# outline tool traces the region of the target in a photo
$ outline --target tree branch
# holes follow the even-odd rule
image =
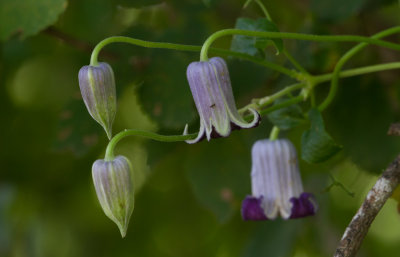
[[[369,192],[366,198],[358,211],[346,229],[333,257],[351,257],[355,256],[360,247],[363,240],[366,235],[371,224],[387,200],[391,195],[400,182],[400,154],[389,166],[383,173]],[[399,124],[393,124],[390,128],[388,134],[391,135],[400,135],[400,128]]]

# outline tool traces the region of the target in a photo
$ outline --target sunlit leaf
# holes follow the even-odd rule
[[[58,17],[67,7],[67,0],[37,0],[33,1],[29,0],[2,0],[0,3],[0,40],[5,40],[14,35],[17,35],[22,38],[35,34],[56,22]]]

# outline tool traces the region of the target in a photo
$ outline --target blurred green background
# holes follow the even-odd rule
[[[268,136],[271,125],[266,116],[258,129],[234,131],[230,137],[197,144],[151,142],[140,138],[127,138],[118,145],[117,153],[127,155],[134,167],[136,201],[127,236],[122,240],[116,226],[103,213],[97,201],[91,178],[91,165],[96,159],[103,158],[107,139],[101,128],[89,115],[80,97],[77,76],[80,67],[89,63],[90,53],[96,43],[108,36],[124,35],[146,40],[201,45],[213,31],[234,27],[238,17],[262,18],[262,13],[254,3],[244,10],[242,0],[131,0],[0,0],[0,257],[120,256],[221,257],[291,256],[300,257],[331,256],[341,235],[376,178],[400,150],[400,139],[386,137],[387,126],[400,118],[400,79],[399,70],[341,80],[335,102],[324,114],[327,130],[344,149],[333,158],[323,164],[313,165],[300,161],[305,190],[315,194],[319,204],[319,211],[315,217],[291,221],[243,222],[240,216],[241,201],[250,191],[250,149],[254,141]],[[186,67],[190,62],[198,60],[198,53],[186,53],[167,50],[148,49],[122,44],[106,46],[100,55],[100,60],[109,62],[115,72],[118,95],[118,111],[113,133],[126,128],[146,129],[164,134],[180,134],[187,122],[191,132],[198,131],[198,119],[185,74]],[[347,34],[370,35],[388,27],[400,24],[400,9],[398,0],[263,0],[281,31],[323,34]],[[244,106],[253,98],[270,94],[293,82],[271,71],[248,62],[227,58],[237,105]],[[400,249],[400,217],[395,199],[390,199],[374,222],[358,256],[373,256],[398,257]],[[352,44],[316,43],[293,41],[285,41],[286,48],[313,74],[331,72],[337,60]],[[400,60],[400,53],[369,46],[349,62],[347,68]],[[299,151],[301,134],[309,126],[305,124],[281,135],[291,139]],[[340,187],[332,187],[328,193],[325,189],[332,184],[330,173],[354,194],[353,198]],[[227,37],[217,41],[215,47],[230,48],[231,38]],[[265,58],[285,65],[284,59],[271,51]],[[327,83],[317,89],[317,99],[322,100],[329,88]],[[399,42],[400,37],[396,35],[388,39]]]

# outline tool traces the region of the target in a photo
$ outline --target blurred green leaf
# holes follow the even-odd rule
[[[240,204],[244,196],[250,192],[250,159],[250,150],[243,147],[237,135],[231,135],[229,139],[222,138],[194,145],[185,161],[185,168],[187,172],[188,178],[193,187],[194,194],[202,204],[214,213],[220,222],[227,222]]]
[[[289,253],[291,253],[296,236],[296,231],[298,231],[302,221],[293,221],[275,220],[273,221],[257,222],[257,227],[250,236],[248,243],[242,255],[244,257],[253,257],[266,256],[281,257],[290,256]]]
[[[269,114],[268,113],[268,118],[274,125],[279,127],[282,130],[288,130],[298,126],[298,125],[302,124],[305,120],[302,110],[300,106],[296,104],[283,108],[275,111],[274,111]],[[275,101],[274,105],[278,104],[287,100],[288,99],[282,99],[282,98]]]
[[[283,50],[283,41],[280,39],[272,39],[257,37],[251,37],[240,35],[234,35],[232,41],[231,46],[231,50],[249,54],[254,56],[258,55],[262,55],[264,49],[272,43],[276,48],[278,53]],[[249,18],[238,18],[236,22],[235,28],[238,29],[257,31],[261,31],[278,32],[277,26],[266,18],[260,18],[256,20]]]
[[[387,135],[389,125],[399,119],[399,113],[395,107],[397,103],[395,99],[394,92],[390,91],[390,87],[385,86],[377,77],[370,75],[369,76],[344,79],[341,80],[337,98],[328,111],[326,116],[330,131],[333,133],[339,142],[347,142],[343,145],[344,154],[350,157],[352,161],[364,169],[370,172],[379,173],[398,155],[400,146],[400,138]]]
[[[56,22],[58,17],[66,8],[67,4],[67,0],[34,0],[36,1],[28,0],[2,0],[0,3],[0,40],[5,40],[13,35],[17,35],[22,38],[35,34]]]
[[[320,19],[337,22],[336,21],[343,20],[351,16],[354,16],[362,7],[367,0],[350,0],[352,1],[344,0],[311,0],[311,9],[314,14]]]
[[[80,156],[86,153],[99,142],[99,137],[105,136],[103,137],[106,138],[106,134],[98,123],[92,119],[86,109],[82,99],[79,96],[77,99],[73,99],[65,106],[64,110],[61,111],[57,128],[57,133],[55,136],[53,147],[58,151],[72,151],[75,155]],[[76,95],[79,95],[78,91]]]
[[[158,4],[162,2],[161,0],[112,0],[112,2],[118,5],[125,7],[132,7],[139,8],[151,5]]]
[[[311,123],[311,128],[303,133],[301,141],[302,159],[310,163],[317,163],[322,162],[328,159],[341,150],[342,147],[336,144],[330,136],[325,130],[324,123],[322,117],[320,113],[317,109],[311,109],[309,112],[309,119]]]
[[[152,55],[151,62],[142,86],[139,90],[139,97],[147,113],[164,128],[177,129],[183,129],[186,123],[191,122],[196,116],[193,99],[186,77],[186,69],[190,62],[188,57],[181,53],[177,53],[171,54],[171,52],[167,53],[160,51],[154,51]]]

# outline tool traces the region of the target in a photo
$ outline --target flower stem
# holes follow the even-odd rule
[[[271,95],[267,96],[257,99],[253,99],[251,103],[239,109],[239,113],[243,113],[249,108],[253,108],[257,110],[266,106],[272,103],[277,99],[281,97],[289,94],[293,91],[300,89],[306,86],[306,83],[297,83],[288,86],[281,90]],[[342,71],[339,73],[339,77],[342,78],[350,77],[365,74],[382,71],[396,69],[400,69],[400,62],[392,62],[389,63],[374,65],[352,69]],[[330,81],[334,75],[333,73],[331,73],[311,77],[316,86],[324,82]],[[272,111],[280,108],[275,107],[281,105],[273,105],[274,109]],[[270,107],[267,112],[265,114],[271,112]],[[285,103],[287,102],[282,102],[286,104],[283,107],[289,106]],[[300,102],[296,100],[295,103]],[[260,114],[264,112],[265,111],[261,111]]]
[[[152,132],[140,130],[132,129],[127,129],[117,134],[112,138],[108,144],[105,155],[105,160],[109,161],[113,159],[114,159],[114,149],[116,145],[119,141],[125,137],[130,136],[138,136],[152,139],[153,140],[164,142],[176,142],[188,140],[193,139],[197,136],[197,133],[185,135],[162,135]]]
[[[269,140],[272,141],[276,140],[278,138],[280,129],[276,126],[274,126],[271,131],[270,134]]]
[[[189,45],[179,44],[160,42],[154,42],[141,40],[128,37],[120,36],[114,36],[105,39],[98,43],[95,47],[92,53],[90,61],[90,65],[94,66],[98,66],[98,55],[102,48],[109,44],[114,43],[127,43],[143,47],[150,48],[156,48],[178,50],[182,51],[199,52],[202,48],[202,46]],[[242,59],[247,60],[266,67],[279,72],[295,79],[299,76],[296,72],[271,62],[254,57],[248,54],[233,51],[224,49],[214,48],[209,48],[210,52],[216,54],[226,56],[231,56]]]
[[[255,31],[235,29],[226,29],[215,32],[211,35],[207,39],[204,43],[200,53],[200,61],[208,61],[208,50],[213,42],[220,37],[228,35],[238,35],[258,37],[276,38],[287,39],[293,39],[310,41],[325,42],[356,42],[372,44],[400,51],[400,45],[373,38],[351,35],[314,35],[297,33],[277,32]],[[395,27],[392,29],[400,28],[400,27]]]
[[[321,111],[327,108],[327,106],[331,103],[335,96],[337,91],[339,77],[340,71],[344,65],[349,59],[368,45],[367,43],[361,43],[351,49],[343,55],[337,63],[334,70],[332,77],[331,86],[328,95],[321,105],[317,108]],[[392,34],[399,33],[400,31],[400,26],[397,26],[380,32],[372,36],[371,39],[378,39]]]

